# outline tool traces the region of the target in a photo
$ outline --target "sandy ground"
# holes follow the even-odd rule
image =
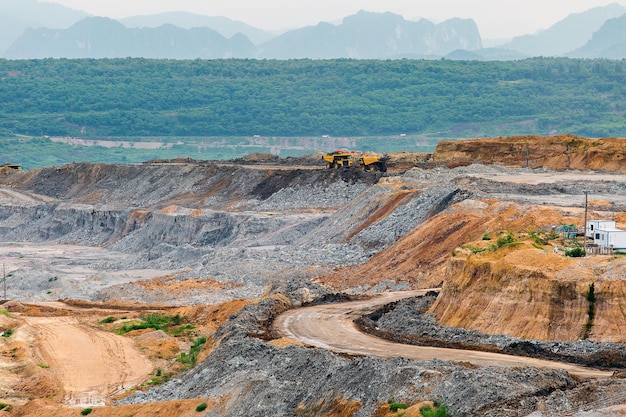
[[[16,333],[16,339],[26,342],[32,349],[31,353],[38,364],[45,364],[46,368],[61,384],[64,394],[64,402],[74,405],[84,406],[91,405],[104,405],[109,397],[135,386],[146,379],[153,369],[152,365],[135,346],[134,341],[112,333],[101,331],[83,324],[75,317],[64,316],[62,317],[22,317],[24,323]]]
[[[551,183],[569,181],[596,181],[607,182],[611,181],[622,182],[626,179],[626,174],[616,174],[598,173],[591,171],[586,172],[580,171],[550,172],[538,172],[530,170],[523,170],[515,173],[487,174],[469,174],[468,176],[476,178],[482,178],[500,182],[505,182],[523,184],[532,184]]]
[[[309,345],[326,349],[336,352],[374,356],[384,358],[405,357],[417,360],[431,360],[436,358],[444,360],[465,361],[478,366],[533,367],[549,369],[563,369],[573,375],[584,377],[610,377],[611,372],[550,361],[492,353],[443,348],[423,347],[395,343],[362,333],[357,329],[353,321],[359,316],[372,312],[378,306],[408,297],[425,294],[428,290],[386,293],[376,298],[369,300],[309,307],[289,311],[282,314],[275,320],[275,327],[281,334]]]

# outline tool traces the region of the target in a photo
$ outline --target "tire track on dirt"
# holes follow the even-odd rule
[[[152,370],[152,366],[134,345],[133,341],[111,333],[101,331],[82,324],[74,317],[24,317],[25,323],[36,335],[38,350],[49,369],[62,385],[65,397],[63,401],[77,405],[104,405],[107,398],[123,389],[129,388],[142,382]]]

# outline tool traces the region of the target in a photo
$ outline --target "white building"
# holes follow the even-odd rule
[[[616,220],[587,220],[586,225],[585,237],[595,240],[594,234],[597,229],[616,229]]]
[[[616,221],[609,221],[593,220],[587,222],[586,233],[589,238],[593,239],[594,244],[599,246],[608,248],[611,247],[616,250],[622,250],[626,249],[626,230],[616,229]]]

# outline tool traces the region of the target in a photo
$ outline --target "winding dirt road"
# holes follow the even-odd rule
[[[378,307],[401,299],[425,294],[429,289],[423,290],[385,293],[376,298],[367,300],[307,307],[288,311],[277,317],[274,326],[283,335],[302,342],[308,345],[343,353],[374,356],[382,358],[405,357],[417,360],[426,360],[437,359],[469,362],[478,366],[533,367],[548,369],[562,369],[573,375],[585,377],[610,377],[611,372],[564,363],[510,355],[475,351],[407,345],[392,342],[362,333],[357,329],[353,321],[358,317],[375,311]]]

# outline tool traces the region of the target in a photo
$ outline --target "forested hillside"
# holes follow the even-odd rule
[[[132,59],[98,60],[0,60],[0,135],[22,134],[41,136],[68,135],[86,137],[122,136],[315,136],[320,135],[345,136],[415,134],[436,134],[442,137],[473,137],[521,134],[541,134],[570,133],[582,136],[626,136],[626,61],[555,59],[541,58],[509,62],[484,62],[408,60],[379,61],[375,60],[288,60],[193,60],[187,61]]]

